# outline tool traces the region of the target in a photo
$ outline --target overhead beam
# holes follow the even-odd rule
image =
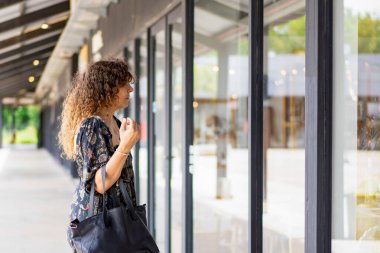
[[[33,39],[40,36],[45,35],[54,31],[58,30],[62,30],[65,26],[67,20],[64,20],[59,22],[49,25],[51,26],[47,29],[40,29],[34,30],[30,32],[13,37],[10,38],[2,41],[0,41],[0,48],[4,48],[19,43],[24,42],[28,40]]]
[[[39,70],[44,68],[46,63],[47,63],[47,59],[46,59],[42,61],[41,60],[38,66],[35,66],[31,63],[22,67],[23,68],[17,68],[6,72],[0,73],[0,84],[2,80],[10,77],[17,76],[26,72],[31,72]]]
[[[221,43],[220,42],[220,41],[216,40],[212,37],[209,37],[200,33],[196,31],[194,31],[195,41],[195,43],[199,43],[210,48],[219,48]],[[173,31],[179,34],[181,34],[182,31],[180,30],[182,29],[179,25],[175,24],[173,24]]]
[[[237,10],[227,6],[214,1],[202,0],[201,1],[197,1],[195,6],[210,13],[235,23],[237,22],[238,23],[245,26],[248,26],[246,22],[241,22],[242,19],[248,16],[248,13],[240,10]]]
[[[52,52],[48,52],[35,57],[24,57],[18,61],[13,64],[6,65],[6,66],[1,68],[0,70],[0,74],[3,73],[5,73],[12,70],[26,66],[28,66],[32,64],[33,60],[37,59],[41,61],[49,58],[51,53]]]
[[[21,52],[20,54],[14,55],[5,59],[1,59],[0,62],[0,64],[5,64],[9,62],[16,61],[14,60],[22,59],[24,56],[32,54],[36,52],[39,52],[47,48],[55,47],[56,43],[57,42],[53,42],[48,44],[40,46],[37,48],[32,49],[28,51]]]
[[[282,0],[277,2],[276,2],[264,8],[264,27],[268,26],[272,26],[277,24],[286,22],[286,21],[294,18],[300,16],[305,15],[305,11],[306,1],[304,0]]]
[[[40,47],[44,45],[49,44],[58,40],[60,35],[58,34],[36,42],[22,46],[19,48],[8,51],[2,54],[0,54],[0,59],[4,59],[13,55],[14,55],[26,52],[33,49]]]
[[[37,84],[39,79],[41,76],[42,72],[38,73],[39,74],[35,76],[35,79],[33,83],[29,83],[27,79],[27,75],[26,77],[25,75],[23,81],[22,79],[11,82],[7,83],[7,85],[1,85],[0,83],[0,91],[3,91],[10,90],[17,86],[18,85],[25,85],[30,86],[35,85]]]
[[[1,1],[0,2],[0,9],[3,8],[19,3],[24,1],[22,0],[3,0]]]
[[[11,97],[20,95],[18,94],[21,89],[26,89],[26,92],[34,92],[36,88],[36,85],[33,84],[28,86],[29,85],[21,84],[17,84],[19,85],[15,85],[12,89],[3,90],[2,91],[0,87],[0,98],[7,97]],[[38,83],[38,80],[37,81]]]
[[[11,95],[13,96],[18,94],[18,93],[21,89],[25,89],[28,91],[35,91],[36,87],[36,84],[24,83],[20,83],[22,82],[14,84],[12,87],[11,87],[4,89],[0,87],[0,97],[10,96]],[[37,77],[35,82],[37,82],[40,80]]]
[[[26,55],[25,55],[21,58],[15,59],[5,63],[1,64],[0,63],[0,68],[1,70],[9,65],[15,64],[19,61],[25,59],[23,58],[28,57],[30,59],[37,58],[42,55],[53,51],[54,47],[55,46],[50,46],[52,47],[49,47],[39,51]]]
[[[3,80],[0,81],[0,89],[2,89],[4,90],[9,88],[19,83],[26,84],[31,84],[31,83],[28,82],[29,73],[24,73],[24,74],[17,76],[19,77],[14,77]],[[40,78],[42,71],[41,71],[32,76],[36,77],[35,78],[34,82],[32,84],[38,82],[37,81],[36,78]]]
[[[13,19],[0,23],[0,31],[4,32],[18,27],[26,25],[29,23],[45,19],[48,17],[70,10],[70,6],[69,1],[65,1],[54,5],[29,13],[23,15],[14,19]]]

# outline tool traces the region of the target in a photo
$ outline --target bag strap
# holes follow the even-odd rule
[[[93,215],[94,211],[94,204],[95,182],[95,175],[94,178],[92,181],[91,186],[90,197],[89,204],[90,202],[90,207],[87,218]],[[106,165],[103,165],[101,169],[102,175],[102,181],[103,189],[105,189],[106,173]],[[105,201],[106,195],[106,191],[102,193],[103,197],[103,214],[106,215],[105,213],[106,211],[106,205]]]
[[[127,208],[130,212],[133,219],[136,220],[138,219],[136,212],[135,214],[135,209],[133,205],[132,201],[126,189],[126,186],[121,177],[119,179],[119,187],[123,197],[123,199],[127,206]]]

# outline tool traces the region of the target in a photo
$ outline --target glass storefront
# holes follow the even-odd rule
[[[333,196],[332,235],[332,252],[337,253],[349,252],[362,253],[380,253],[380,153],[380,30],[380,6],[378,0],[365,0],[361,1],[349,0],[334,1],[334,66],[333,147]]]
[[[140,74],[138,78],[139,80],[138,84],[139,86],[139,94],[140,122],[140,127],[141,135],[139,143],[140,143],[139,152],[139,190],[140,194],[139,199],[141,204],[146,204],[148,200],[148,163],[147,165],[148,157],[148,151],[147,143],[148,139],[147,114],[148,105],[147,94],[148,89],[147,66],[147,37],[145,33],[144,35],[140,37],[140,47],[136,50],[139,50],[139,68]]]
[[[135,73],[136,68],[134,64],[134,56],[133,49],[133,45],[132,43],[127,47],[125,48],[126,52],[124,52],[124,58],[125,58],[132,73]],[[132,119],[136,120],[136,112],[137,112],[136,108],[135,97],[136,97],[135,84],[132,84],[132,87],[134,87],[134,91],[131,93],[130,94],[130,98],[127,110],[128,110],[128,116],[132,117]],[[133,153],[135,152],[133,148]]]
[[[264,186],[263,193],[264,197],[263,208],[263,253],[304,253],[305,205],[305,81],[305,18],[304,1],[274,1],[264,7],[264,31],[264,82],[263,87],[264,91],[263,108],[263,164]]]
[[[190,170],[192,186],[192,210],[186,210],[192,214],[193,252],[249,252],[249,197],[249,158],[248,141],[250,128],[248,120],[249,110],[249,8],[247,0],[199,0],[194,2],[194,64],[193,99],[193,144],[190,148]],[[333,133],[332,252],[380,253],[380,175],[378,153],[380,149],[380,88],[376,86],[380,81],[380,9],[376,0],[335,0],[334,11]],[[305,234],[305,205],[306,179],[310,172],[305,166],[305,156],[311,152],[306,147],[307,129],[315,126],[305,125],[305,106],[313,103],[305,100],[306,84],[306,0],[264,0],[263,53],[263,116],[262,120],[263,128],[263,246],[263,253],[305,253],[305,240],[310,240],[310,235]],[[147,112],[148,106],[152,106],[153,151],[154,199],[155,238],[161,251],[181,252],[184,245],[184,191],[183,137],[185,133],[183,91],[185,85],[182,79],[184,60],[182,13],[175,17],[169,12],[157,23],[151,27],[151,37],[140,36],[139,56],[140,60],[139,92],[142,136],[139,149],[140,203],[148,203],[148,154],[147,145],[148,139]],[[147,63],[148,56],[153,62],[151,71],[153,105],[147,101],[148,87],[148,74]],[[152,55],[147,56],[147,39],[153,43]],[[171,154],[165,149],[170,146]],[[169,245],[167,236],[171,236]]]
[[[171,89],[171,127],[171,159],[171,199],[171,252],[181,252],[182,242],[181,244],[182,234],[182,214],[181,210],[182,198],[182,158],[181,160],[183,145],[182,139],[183,131],[183,121],[182,92],[182,63],[183,65],[182,56],[182,22],[181,18],[176,18],[172,24],[170,24],[169,29],[171,36],[171,75],[172,84]]]
[[[154,130],[154,169],[155,179],[154,186],[155,196],[154,194],[155,202],[155,219],[156,231],[155,233],[157,245],[161,251],[165,251],[165,207],[165,200],[166,172],[167,172],[165,154],[165,143],[166,131],[168,127],[166,123],[165,100],[168,99],[165,94],[165,44],[165,32],[164,28],[152,36],[152,42],[154,46],[154,77],[153,75],[154,82],[153,101],[152,108],[154,116],[153,122]]]
[[[248,252],[248,198],[249,194],[248,177],[248,61],[248,1],[219,1],[201,0],[195,2],[194,13],[195,17],[194,40],[194,95],[193,108],[194,112],[193,161],[193,210],[194,252]]]

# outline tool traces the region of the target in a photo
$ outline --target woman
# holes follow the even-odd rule
[[[60,130],[58,134],[58,142],[63,151],[61,156],[76,161],[80,181],[74,193],[68,222],[77,219],[81,221],[88,217],[89,206],[89,195],[92,181],[95,176],[94,215],[102,211],[102,195],[106,190],[106,206],[109,210],[114,207],[115,200],[110,192],[115,193],[120,202],[124,203],[118,183],[119,176],[123,179],[134,206],[136,206],[136,197],[134,185],[134,174],[132,164],[132,156],[130,152],[132,148],[140,138],[140,126],[129,117],[121,122],[113,115],[115,111],[127,107],[129,102],[130,94],[133,90],[131,86],[135,79],[124,61],[116,59],[98,61],[90,65],[82,75],[78,74],[74,77],[73,82],[63,103],[63,109],[60,118]],[[104,165],[106,169],[106,182],[104,190],[102,186],[101,169]]]

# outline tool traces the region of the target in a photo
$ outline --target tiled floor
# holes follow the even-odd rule
[[[54,159],[45,149],[37,149],[33,146],[23,146],[4,146],[0,151],[0,252],[19,253],[45,253],[65,253],[72,252],[66,240],[66,227],[68,220],[68,212],[75,183],[63,167],[58,163]]]

